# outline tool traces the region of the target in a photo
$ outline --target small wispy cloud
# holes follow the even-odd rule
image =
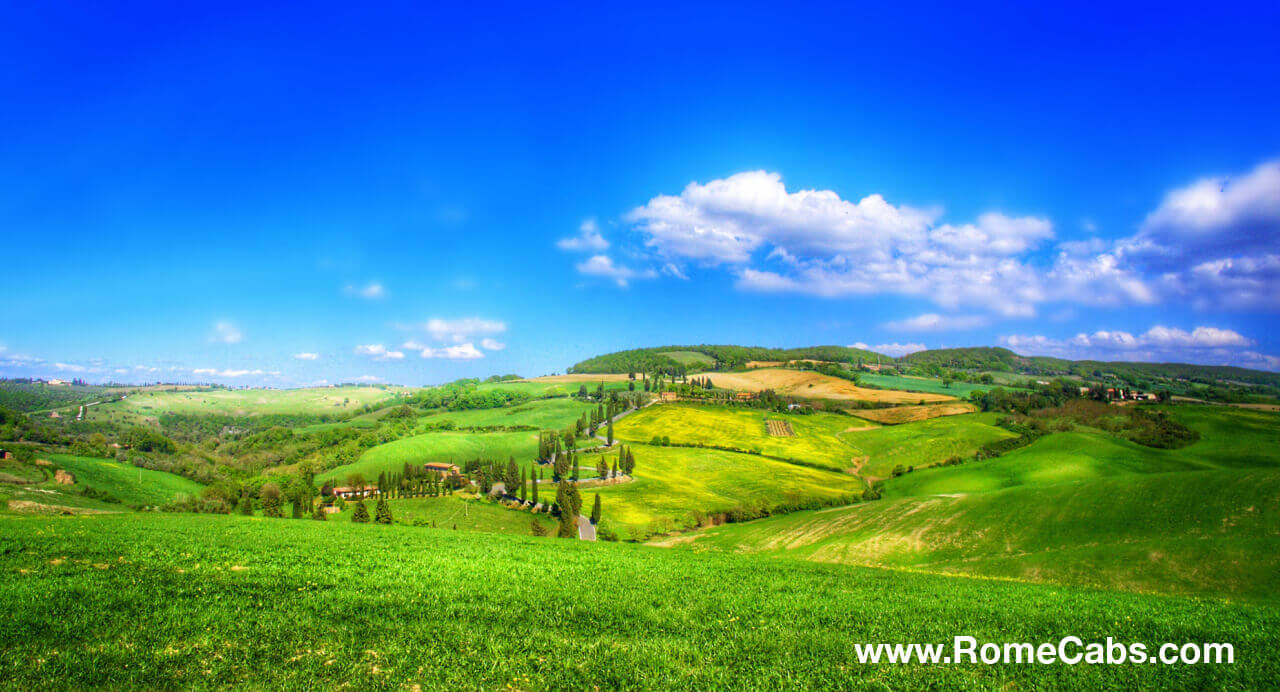
[[[428,359],[471,360],[484,358],[485,354],[470,342],[460,344],[438,348],[425,348],[420,351],[420,357]]]
[[[321,356],[317,353],[311,352],[302,352],[293,354],[293,359],[308,361],[317,361]]]
[[[486,338],[481,341],[481,347],[490,351],[499,351],[505,349],[506,345],[503,343],[491,338]]]
[[[366,345],[357,345],[354,350],[354,354],[370,357],[379,360],[400,360],[404,358],[403,351],[389,350],[382,344],[368,344]]]
[[[914,332],[946,331],[971,329],[985,325],[989,321],[985,317],[973,315],[943,315],[935,313],[927,313],[898,321],[891,321],[884,324],[884,328],[895,331]]]
[[[213,334],[210,340],[216,342],[227,344],[239,344],[244,338],[243,332],[233,323],[225,320],[214,323]]]
[[[344,287],[344,293],[347,295],[373,300],[380,299],[386,297],[386,290],[383,284],[376,281],[361,286],[349,284]]]
[[[608,248],[609,244],[600,233],[598,225],[595,219],[587,219],[579,227],[577,235],[558,240],[556,244],[559,249],[570,251],[602,251]]]

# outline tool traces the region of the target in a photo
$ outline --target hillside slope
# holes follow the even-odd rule
[[[132,515],[48,520],[0,518],[0,603],[14,604],[0,633],[0,667],[6,684],[18,688],[181,688],[194,687],[423,689],[624,689],[640,685],[657,689],[851,688],[1263,688],[1280,676],[1280,614],[1275,605],[1239,604],[966,579],[614,544],[469,534],[443,530],[217,516]],[[1235,665],[877,665],[856,663],[855,643],[948,642],[960,632],[988,642],[1054,642],[1071,633],[1091,642],[1111,636],[1122,642],[1232,642],[1237,651]]]

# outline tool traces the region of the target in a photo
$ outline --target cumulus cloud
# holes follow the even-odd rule
[[[243,339],[243,332],[235,325],[228,321],[220,321],[214,324],[212,341],[228,344],[235,344],[240,343]]]
[[[386,291],[384,286],[381,282],[374,281],[362,286],[349,284],[344,287],[344,293],[348,295],[368,299],[380,299],[386,297]]]
[[[491,351],[499,351],[505,349],[506,345],[503,343],[491,338],[483,338],[480,345],[485,349]]]
[[[59,362],[56,362],[52,364],[54,368],[60,371],[79,373],[85,372],[87,368],[84,366],[76,364]]]
[[[484,358],[484,353],[475,347],[472,342],[453,345],[440,348],[424,348],[420,353],[420,357],[430,359],[469,360]]]
[[[473,340],[477,337],[498,335],[508,330],[504,321],[472,317],[456,319],[449,319],[431,318],[420,327],[436,341],[459,343]]]
[[[869,345],[862,342],[857,342],[849,347],[853,348],[870,351],[895,357],[899,357],[915,352],[927,350],[927,346],[921,343],[888,343],[873,345]]]
[[[595,219],[587,219],[579,227],[577,235],[558,240],[556,244],[560,249],[571,251],[602,251],[608,248],[609,244],[600,233],[598,225]]]
[[[648,279],[655,278],[658,274],[653,270],[636,270],[617,264],[607,255],[595,255],[575,266],[578,272],[585,275],[602,277],[612,280],[620,287],[626,287],[630,281],[637,279]]]
[[[1245,349],[1255,345],[1255,341],[1233,330],[1202,326],[1187,330],[1157,325],[1138,335],[1123,330],[1098,330],[1091,333],[1079,333],[1069,338],[1054,338],[1042,335],[1009,335],[998,338],[1000,343],[1017,352],[1030,355],[1047,355],[1077,359],[1119,359],[1143,361],[1173,361],[1215,364],[1228,364],[1269,369],[1280,369],[1273,357]]]
[[[1169,192],[1159,206],[1146,217],[1138,233],[1117,243],[1117,252],[1128,261],[1161,278],[1161,290],[1168,295],[1185,299],[1200,308],[1280,309],[1280,209],[1280,161],[1268,161],[1241,175],[1206,177]]]
[[[400,360],[404,358],[404,353],[401,351],[389,350],[382,344],[369,344],[365,345],[357,345],[354,350],[354,354],[366,356],[379,360]]]
[[[281,373],[275,372],[269,373],[261,369],[228,369],[206,368],[196,368],[191,371],[194,375],[214,376],[228,378],[236,378],[248,376],[278,375]]]
[[[943,315],[935,313],[926,313],[914,317],[896,321],[887,322],[883,327],[895,331],[920,332],[962,330],[971,329],[987,324],[988,318],[976,315]]]
[[[298,360],[311,361],[317,361],[320,357],[318,353],[308,352],[301,352],[293,354],[293,358]]]
[[[377,376],[371,375],[364,375],[353,378],[355,382],[373,383],[382,381],[382,378]]]

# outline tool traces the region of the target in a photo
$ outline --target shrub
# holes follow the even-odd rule
[[[367,508],[362,500],[357,500],[351,521],[354,523],[369,523],[370,517]]]

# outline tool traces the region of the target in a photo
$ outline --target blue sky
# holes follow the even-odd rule
[[[794,5],[491,6],[422,9],[422,3],[265,8],[257,4],[173,8],[172,3],[40,3],[7,11],[1,24],[0,211],[8,298],[0,306],[0,375],[295,385],[357,380],[419,384],[493,373],[546,374],[603,351],[666,343],[865,344],[896,353],[919,347],[1005,344],[1019,352],[1113,359],[1176,360],[1280,369],[1280,90],[1279,10],[1275,4],[1008,7]]]

